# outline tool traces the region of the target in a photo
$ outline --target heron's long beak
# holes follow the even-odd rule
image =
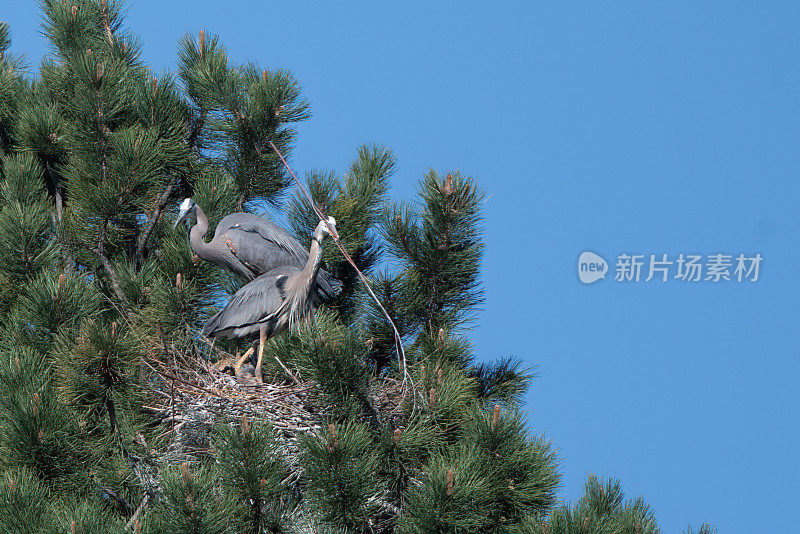
[[[339,239],[339,235],[335,225],[327,224],[327,227],[331,237],[336,240]]]
[[[336,228],[336,222],[332,217],[328,217],[327,219],[323,221],[327,227],[331,237],[338,240],[339,236],[338,232]]]
[[[180,212],[178,217],[175,222],[174,227],[177,227],[182,221],[186,219],[186,217],[189,211],[188,209],[182,209]]]

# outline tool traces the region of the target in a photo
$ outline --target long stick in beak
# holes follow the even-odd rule
[[[333,219],[330,217],[325,217],[327,218],[323,218],[323,220],[330,233],[332,238],[338,241],[339,237],[339,236],[338,232],[335,227],[335,223],[332,225],[329,219]]]
[[[356,272],[363,283],[365,288],[387,319],[393,330],[398,358],[399,368],[403,374],[403,399],[405,399],[407,379],[411,377],[406,366],[406,361],[403,342],[400,333],[390,315],[386,310],[372,289],[366,277],[358,268],[350,255],[341,243],[338,233],[335,228],[335,225],[331,225],[321,210],[314,201],[310,194],[301,183],[288,164],[280,151],[271,140],[268,140],[268,144],[277,155],[284,166],[308,200],[312,208],[320,220],[324,221],[329,230],[334,241],[344,257]],[[413,388],[413,379],[411,382]],[[398,406],[402,405],[401,401]]]

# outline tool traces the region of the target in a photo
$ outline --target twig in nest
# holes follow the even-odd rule
[[[282,362],[276,355],[274,357],[281,367],[294,382],[296,385],[301,386],[302,384],[291,372]]]
[[[156,440],[171,433],[177,432],[179,430],[188,422],[186,421],[182,421],[177,425],[156,436]],[[172,422],[173,426],[174,424],[174,419]]]

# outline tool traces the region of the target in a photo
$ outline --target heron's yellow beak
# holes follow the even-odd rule
[[[179,215],[174,224],[175,229],[183,220],[185,220],[187,215],[189,211],[188,209],[182,209],[179,214]]]

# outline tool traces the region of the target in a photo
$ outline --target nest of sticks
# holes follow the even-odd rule
[[[158,438],[166,438],[166,446],[161,447],[158,463],[179,464],[185,462],[195,462],[213,453],[211,438],[214,427],[220,423],[237,424],[244,420],[269,423],[293,472],[299,469],[297,441],[300,434],[318,429],[324,416],[312,392],[313,384],[281,380],[259,384],[249,376],[231,376],[222,365],[212,365],[197,358],[182,359],[181,363],[174,361],[170,364],[152,358],[145,363],[153,371],[150,382],[150,401],[142,408],[159,420],[163,429]]]
[[[266,422],[272,427],[290,469],[300,475],[298,441],[300,434],[318,431],[326,422],[327,408],[320,398],[314,382],[298,380],[294,375],[277,374],[271,378],[266,375],[264,384],[257,383],[248,373],[232,374],[232,367],[226,363],[236,361],[235,357],[223,353],[222,363],[211,364],[200,357],[178,357],[170,363],[154,358],[148,358],[144,363],[152,371],[149,389],[152,395],[143,409],[159,420],[162,427],[159,438],[166,438],[166,446],[162,446],[157,463],[172,463],[195,462],[212,454],[211,434],[218,423],[238,424],[244,419],[253,422]],[[374,379],[370,391],[374,409],[379,418],[395,427],[402,414],[398,412],[403,401],[403,385],[391,378]]]
[[[288,485],[296,484],[303,477],[298,440],[303,433],[315,432],[327,423],[327,409],[314,382],[299,380],[288,372],[265,376],[265,383],[259,384],[248,373],[230,374],[230,366],[225,364],[236,359],[223,352],[222,364],[211,364],[201,355],[188,356],[175,353],[168,364],[163,357],[145,356],[144,363],[149,370],[147,384],[150,394],[142,409],[151,415],[160,427],[156,440],[158,451],[151,449],[152,454],[147,461],[130,457],[132,470],[141,483],[146,496],[132,517],[131,525],[153,499],[158,500],[162,492],[159,476],[159,466],[189,464],[213,457],[212,433],[217,424],[240,425],[243,420],[268,423],[272,428],[281,454],[289,470]],[[373,379],[370,389],[370,400],[376,416],[393,429],[404,426],[407,392],[402,383],[392,378]],[[384,521],[393,520],[400,512],[377,495],[372,499],[384,509]]]

